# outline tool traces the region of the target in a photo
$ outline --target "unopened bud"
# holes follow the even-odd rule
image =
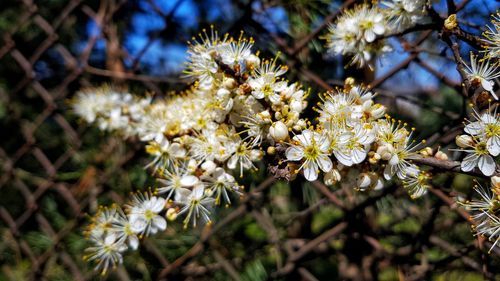
[[[259,65],[260,63],[260,58],[255,55],[252,54],[247,58],[245,62],[247,67],[251,69]]]
[[[433,149],[430,147],[426,147],[420,151],[420,154],[426,157],[432,156],[433,154]]]
[[[303,119],[298,119],[294,127],[293,128],[294,130],[299,131],[306,127],[307,125],[306,121]]]
[[[371,111],[371,114],[374,119],[378,119],[384,116],[386,111],[386,110],[385,106],[379,105],[380,106],[376,106],[376,108]]]
[[[167,211],[165,217],[166,215],[167,220],[172,221],[176,220],[176,219],[178,215],[178,214],[175,208],[169,208]]]
[[[345,85],[353,86],[355,83],[355,79],[353,77],[349,77],[345,79]]]
[[[269,133],[272,138],[276,141],[282,141],[287,139],[289,135],[287,126],[282,122],[280,121],[276,121],[278,122],[274,122],[269,129]]]
[[[338,170],[337,169],[333,169],[324,174],[324,182],[325,184],[330,186],[333,185],[341,180],[341,176]]]
[[[465,148],[473,146],[474,142],[472,137],[468,135],[460,135],[456,137],[455,141],[458,147]]]
[[[228,79],[225,79],[223,83],[223,87],[229,90],[231,90],[237,87],[238,84],[237,83],[235,80],[236,79],[230,78],[226,78]]]
[[[381,156],[379,154],[372,151],[369,154],[369,159],[368,159],[370,164],[374,165],[378,163],[381,158]]]
[[[217,167],[217,166],[214,162],[209,160],[210,161],[205,161],[201,166],[201,167],[207,174],[211,174]]]
[[[378,174],[374,172],[370,172],[369,175],[372,182],[371,187],[371,189],[375,190],[379,190],[383,188],[384,186],[383,182],[379,175]]]
[[[302,111],[304,107],[303,106],[303,102],[298,100],[295,100],[291,102],[290,107],[291,110],[296,112],[300,112]]]
[[[357,181],[357,187],[361,190],[365,190],[369,188],[372,182],[372,180],[368,174],[366,173],[361,173],[358,178]]]
[[[187,170],[193,172],[197,169],[199,162],[194,159],[190,159],[188,162],[187,166]]]
[[[386,161],[390,160],[394,151],[394,148],[390,145],[384,145],[379,147],[378,148],[376,152],[376,153],[380,155],[381,159],[385,160]]]
[[[456,28],[458,25],[457,21],[457,17],[456,14],[452,14],[446,19],[444,23],[444,27],[448,30],[452,30]]]
[[[491,177],[491,184],[494,189],[499,190],[500,190],[500,177],[498,176],[495,176]]]
[[[436,158],[440,160],[446,161],[447,159],[448,161],[448,157],[444,152],[440,151],[437,151],[435,155],[433,156]]]
[[[217,92],[216,94],[218,98],[223,99],[227,97],[228,96],[230,96],[231,92],[225,88],[220,88]]]
[[[271,118],[271,116],[268,110],[264,110],[266,111],[263,111],[257,114],[258,116],[259,117],[263,120],[270,120]]]
[[[276,152],[276,148],[273,146],[269,146],[267,149],[267,154],[270,155],[274,155]]]

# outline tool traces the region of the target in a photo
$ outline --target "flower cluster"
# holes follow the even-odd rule
[[[122,253],[129,249],[137,249],[139,244],[139,239],[145,235],[153,234],[166,229],[167,223],[164,217],[158,214],[166,208],[166,202],[164,198],[154,196],[149,193],[139,194],[134,195],[131,204],[126,206],[125,212],[118,206],[114,205],[110,208],[101,207],[97,214],[93,217],[92,222],[89,226],[86,235],[93,245],[86,249],[88,255],[84,256],[85,260],[97,262],[96,270],[101,270],[104,275],[110,267],[114,267],[118,264],[122,263],[123,258]]]
[[[491,20],[492,26],[487,26],[487,30],[483,33],[484,39],[486,43],[484,47],[485,49],[484,51],[488,57],[493,58],[500,58],[500,14],[496,13],[498,14],[493,15],[493,19]]]
[[[148,164],[158,181],[158,187],[151,192],[136,195],[124,209],[116,207],[99,211],[89,229],[88,236],[94,245],[89,251],[88,259],[97,261],[97,268],[105,271],[110,267],[121,263],[123,250],[137,248],[138,239],[166,229],[166,220],[159,214],[165,210],[168,217],[172,219],[182,218],[184,227],[210,223],[213,207],[231,204],[231,197],[243,195],[243,187],[235,180],[235,175],[242,177],[246,170],[256,169],[255,162],[260,161],[267,151],[263,149],[288,139],[290,131],[301,131],[307,123],[299,116],[307,104],[305,100],[308,94],[299,84],[286,81],[283,77],[288,68],[278,65],[276,59],[262,60],[252,51],[253,40],[240,36],[237,40],[224,35],[221,39],[213,29],[209,36],[206,32],[190,44],[186,74],[195,79],[193,86],[188,90],[172,97],[152,99],[133,98],[129,93],[120,94],[107,87],[100,89],[91,89],[80,92],[73,104],[75,112],[88,122],[96,122],[101,129],[125,132],[124,137],[135,136],[146,143],[146,151],[154,159]]]
[[[388,0],[386,1],[382,1],[382,5],[387,9],[384,10],[388,17],[391,25],[392,29],[396,31],[400,31],[413,26],[418,23],[422,23],[423,20],[427,12],[426,9],[426,5],[428,4],[428,0]]]
[[[495,62],[491,62],[492,59],[486,57],[484,58],[479,58],[471,52],[470,57],[470,66],[465,64],[465,71],[467,75],[467,78],[470,82],[472,86],[476,88],[481,87],[485,90],[489,92],[497,101],[498,97],[493,89],[495,84],[494,81],[496,78],[500,77],[500,73],[498,69],[498,63],[495,58]]]
[[[464,200],[458,202],[468,210],[474,212],[471,218],[475,223],[473,230],[479,235],[486,236],[493,243],[489,250],[491,252],[494,247],[500,242],[500,217],[498,216],[500,208],[500,177],[495,176],[491,178],[491,188],[487,189],[478,184],[474,186],[475,191],[479,194],[480,198],[478,199],[463,201]]]
[[[484,54],[481,58],[471,52],[470,59],[470,66],[465,64],[465,71],[471,86],[475,89],[483,89],[491,94],[495,100],[499,100],[494,90],[495,81],[500,75],[498,64],[500,56],[500,18],[498,14],[493,16],[492,22],[493,26],[487,26],[487,31],[483,32],[484,49],[479,51]]]
[[[392,0],[390,1],[383,1],[381,7],[367,4],[358,5],[353,8],[346,11],[339,17],[335,23],[329,25],[329,33],[326,37],[328,52],[337,55],[347,55],[352,57],[350,64],[362,67],[367,65],[371,68],[374,57],[392,50],[384,38],[395,31],[399,31],[412,26],[421,20],[426,14],[426,1],[422,0]]]
[[[129,93],[112,89],[107,86],[103,86],[105,87],[88,89],[77,93],[74,101],[72,102],[75,113],[88,123],[96,123],[101,130],[114,131],[119,131],[128,136],[137,134],[137,124],[141,121],[144,116],[145,110],[151,102],[151,98],[139,98]]]
[[[457,136],[456,140],[456,144],[460,147],[459,151],[463,151],[467,153],[467,155],[461,163],[461,169],[466,172],[471,171],[476,167],[486,176],[492,176],[496,170],[496,163],[493,157],[500,155],[500,123],[499,116],[496,110],[490,111],[480,114],[475,110],[473,110],[475,120],[466,125],[464,130],[467,134]]]
[[[285,154],[288,161],[301,162],[298,170],[302,170],[306,179],[312,181],[317,179],[320,170],[325,173],[324,178],[325,182],[331,184],[340,181],[343,175],[359,190],[381,189],[385,180],[391,180],[394,176],[403,181],[412,197],[419,197],[426,192],[430,175],[421,169],[410,161],[418,157],[417,144],[412,139],[412,130],[406,129],[405,125],[385,115],[385,107],[373,101],[374,93],[360,86],[354,85],[348,80],[345,87],[326,94],[318,105],[319,121],[315,128],[309,128],[294,136],[290,142]]]
[[[93,246],[88,249],[87,259],[98,262],[96,268],[104,272],[122,262],[122,256],[127,249],[136,250],[141,238],[163,231],[167,228],[167,220],[180,221],[185,228],[211,223],[215,207],[230,205],[237,198],[244,195],[244,189],[236,179],[256,169],[258,161],[265,159],[271,173],[278,177],[293,179],[300,172],[309,182],[322,178],[327,185],[346,185],[361,191],[382,189],[388,181],[400,181],[413,199],[424,195],[430,186],[431,174],[415,164],[414,160],[427,156],[447,158],[442,152],[434,154],[431,148],[420,149],[421,143],[414,140],[413,129],[386,114],[386,107],[373,101],[376,93],[348,78],[343,86],[320,96],[321,100],[315,107],[317,118],[312,122],[301,117],[309,94],[299,83],[291,83],[283,77],[289,69],[277,63],[277,58],[261,59],[253,50],[253,40],[240,36],[236,39],[226,36],[220,37],[214,30],[202,34],[190,43],[185,74],[194,81],[190,88],[178,94],[153,98],[141,98],[106,87],[81,91],[73,102],[74,111],[87,122],[96,124],[103,130],[120,132],[124,137],[135,137],[145,143],[145,149],[152,159],[147,165],[157,180],[157,186],[148,192],[135,194],[126,205],[99,209],[86,233]],[[457,143],[469,154],[462,163],[462,170],[469,171],[478,166],[485,175],[493,175],[496,166],[492,157],[500,154],[500,126],[496,112],[476,115],[476,120],[465,127],[467,134],[457,138]],[[356,24],[347,22],[355,15],[363,20],[355,31],[356,39],[372,45],[378,35],[384,34],[388,17],[379,8],[362,5],[338,20],[353,30]],[[473,64],[470,72],[483,69],[483,64]],[[406,1],[392,1],[401,4]]]

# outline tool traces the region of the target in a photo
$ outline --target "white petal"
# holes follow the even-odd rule
[[[183,187],[188,187],[193,186],[199,182],[199,178],[195,176],[191,175],[186,175],[181,178],[180,182]]]
[[[324,155],[322,155],[318,157],[318,164],[321,170],[326,173],[327,172],[328,172],[332,169],[333,165],[331,160],[328,156]]]
[[[312,162],[308,164],[310,165],[305,165],[304,170],[304,177],[309,181],[313,181],[317,179],[318,177],[318,168],[316,164]]]
[[[279,104],[281,102],[281,98],[279,94],[272,94],[268,97],[272,104]]]
[[[204,187],[201,185],[197,186],[192,190],[192,192],[193,198],[197,199],[201,199],[203,197],[204,193]]]
[[[317,141],[318,144],[321,151],[326,152],[330,146],[330,140],[325,136],[321,136]]]
[[[134,233],[140,233],[144,231],[147,225],[147,224],[144,219],[138,218],[137,219],[131,220],[130,219],[130,224],[131,228]]]
[[[155,197],[151,198],[156,200],[153,201],[154,203],[152,207],[152,211],[156,213],[158,213],[162,211],[164,209],[165,205],[165,199],[160,197]]]
[[[302,159],[304,156],[304,151],[298,147],[290,147],[286,150],[285,154],[288,160],[294,161],[298,161]]]
[[[163,217],[159,216],[157,216],[153,218],[153,225],[160,230],[165,230],[167,226],[167,222],[166,221]]]
[[[493,90],[494,82],[487,80],[483,78],[480,79],[482,87],[487,91],[491,91],[490,92]]]
[[[390,180],[394,175],[394,173],[393,169],[390,168],[393,166],[387,165],[384,170],[384,177],[386,180]]]
[[[494,174],[496,168],[496,164],[492,157],[489,155],[484,155],[480,157],[479,156],[478,166],[482,173],[486,176],[490,176]]]
[[[464,131],[469,134],[472,135],[478,135],[482,133],[484,129],[484,127],[482,123],[480,122],[473,122],[465,126]]]
[[[474,154],[469,154],[471,155],[466,156],[462,162],[461,163],[461,167],[462,171],[467,172],[471,171],[476,167],[478,160],[478,156]]]
[[[366,30],[365,32],[365,36],[364,36],[366,40],[366,41],[370,43],[374,41],[376,37],[376,34],[371,30]]]
[[[233,170],[234,168],[235,170],[238,161],[238,157],[235,153],[233,156],[231,156],[227,163],[228,168]]]
[[[186,154],[186,150],[178,143],[174,143],[170,146],[170,150],[172,155],[177,158],[184,157]]]
[[[311,142],[312,136],[313,138],[313,133],[309,130],[305,130],[301,133],[303,134],[297,135],[293,138],[304,146],[306,146],[310,144]]]
[[[187,198],[191,192],[189,189],[185,188],[180,188],[178,189],[177,189],[175,194],[175,198],[174,198],[176,202],[186,203]]]
[[[353,160],[352,162],[351,156],[343,152],[339,152],[338,151],[334,152],[334,155],[339,162],[346,166],[352,166],[353,164]]]
[[[373,29],[374,33],[379,34],[377,35],[381,35],[384,34],[385,30],[385,27],[383,23],[379,23],[375,25]]]
[[[252,91],[252,95],[257,99],[260,99],[264,98],[265,95],[263,94],[265,93],[260,90],[254,90],[256,91]]]
[[[113,244],[116,240],[116,235],[113,233],[111,233],[107,235],[104,240],[104,244],[108,245]]]
[[[487,140],[488,150],[490,154],[494,156],[498,156],[500,153],[500,137],[498,136],[493,136]]]
[[[132,250],[136,250],[138,248],[139,242],[138,238],[134,235],[135,236],[130,236],[128,237],[129,241],[129,245]]]
[[[340,144],[344,144],[348,143],[351,138],[352,138],[352,134],[350,133],[344,133],[339,136],[338,141]]]
[[[356,164],[358,164],[360,163],[366,158],[367,152],[365,149],[361,148],[354,148],[352,151],[352,162]]]
[[[389,165],[394,166],[398,164],[399,162],[399,158],[397,154],[394,154],[389,161]]]

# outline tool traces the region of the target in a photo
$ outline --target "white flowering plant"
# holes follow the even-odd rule
[[[291,181],[300,176],[311,182],[321,181],[330,186],[346,185],[357,191],[381,190],[392,184],[401,185],[413,199],[424,196],[432,187],[435,171],[441,169],[492,178],[492,189],[477,188],[481,200],[457,200],[467,209],[475,213],[471,219],[478,234],[488,236],[492,243],[490,250],[497,246],[500,236],[499,198],[500,192],[496,157],[500,154],[500,124],[496,101],[495,80],[498,76],[498,17],[494,17],[492,24],[484,34],[487,46],[480,50],[482,57],[470,54],[470,66],[462,61],[457,62],[467,91],[481,91],[478,95],[488,100],[487,109],[476,109],[477,102],[472,107],[472,120],[465,123],[464,133],[456,137],[456,153],[463,161],[451,161],[444,152],[426,146],[425,140],[417,141],[414,135],[415,129],[388,115],[387,107],[375,101],[376,90],[349,77],[343,84],[323,94],[314,93],[297,82],[291,82],[286,79],[288,67],[279,63],[279,55],[271,59],[261,58],[252,38],[221,36],[214,30],[206,31],[189,43],[185,73],[192,83],[189,89],[176,95],[163,98],[140,97],[109,86],[81,90],[72,102],[74,112],[88,123],[94,123],[102,130],[114,132],[126,138],[136,138],[142,142],[151,159],[146,167],[157,180],[157,186],[147,191],[139,191],[123,206],[102,207],[93,217],[86,233],[91,245],[85,259],[96,262],[96,268],[104,273],[121,263],[126,250],[136,250],[142,238],[164,231],[170,223],[180,223],[185,228],[211,224],[218,207],[235,204],[246,195],[246,188],[238,181],[264,166],[274,177]],[[426,1],[385,0],[379,5],[361,4],[347,10],[327,27],[326,46],[328,53],[350,57],[352,65],[373,68],[375,57],[393,50],[386,39],[432,20],[429,14],[430,4]],[[443,30],[450,32],[457,27],[456,19],[451,16],[442,20]],[[307,102],[310,95],[320,96],[319,101],[311,110]]]

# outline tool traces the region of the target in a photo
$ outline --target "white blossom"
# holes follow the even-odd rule
[[[304,175],[307,180],[312,181],[316,180],[320,169],[324,172],[329,172],[332,168],[333,165],[328,152],[330,144],[327,136],[310,130],[304,130],[301,134],[293,137],[291,146],[286,151],[286,156],[289,161],[299,161],[304,160],[300,168],[304,170]]]

